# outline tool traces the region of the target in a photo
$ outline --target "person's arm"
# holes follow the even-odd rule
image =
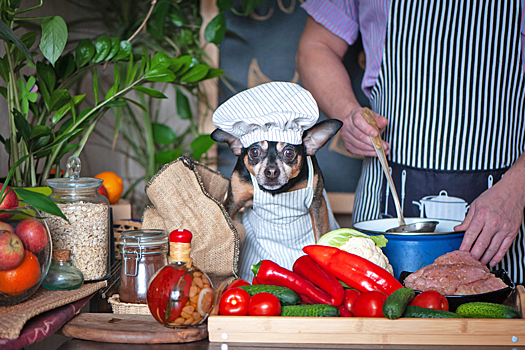
[[[348,48],[348,44],[309,16],[300,41],[296,57],[296,64],[303,86],[312,93],[320,108],[327,117],[341,120],[344,124],[341,130],[343,140],[347,149],[354,154],[372,156],[376,155],[369,136],[376,136],[376,130],[368,124],[361,115],[362,109],[358,102],[352,89],[350,78],[342,62],[343,57]],[[376,122],[381,130],[387,125],[387,119],[376,114]],[[384,142],[385,150],[388,154],[388,144]]]
[[[461,225],[455,227],[456,232],[465,230],[465,235],[460,249],[470,251],[475,258],[479,259],[482,263],[494,266],[501,261],[516,237],[523,220],[523,216],[525,205],[525,153],[523,153],[514,164],[495,185],[481,194],[470,206],[467,216]]]

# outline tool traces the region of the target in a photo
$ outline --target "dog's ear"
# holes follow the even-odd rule
[[[329,141],[337,132],[341,128],[343,124],[341,121],[334,119],[329,119],[321,122],[315,125],[311,128],[305,131],[303,135],[303,144],[305,147],[307,155],[313,155]]]
[[[232,152],[237,156],[240,156],[242,152],[242,144],[239,139],[232,135],[220,129],[217,129],[212,132],[210,136],[214,141],[219,142],[227,143]]]

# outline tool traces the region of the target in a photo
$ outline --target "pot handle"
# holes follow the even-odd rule
[[[444,196],[448,197],[448,194],[446,190],[442,190],[439,192],[439,196]]]
[[[423,218],[424,216],[423,217],[424,209],[424,203],[423,203],[416,201],[412,201],[413,204],[418,206],[420,211],[420,217]]]

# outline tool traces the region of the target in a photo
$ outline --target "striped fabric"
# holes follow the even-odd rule
[[[235,95],[219,106],[212,116],[213,123],[222,130],[240,139],[243,147],[247,147],[256,142],[267,141],[284,142],[297,145],[302,143],[303,131],[313,126],[318,119],[319,113],[317,103],[309,92],[297,84],[284,82],[271,82],[245,90]]]
[[[308,0],[302,6],[312,18],[351,45],[356,41],[359,33],[361,34],[367,59],[365,72],[362,83],[362,89],[369,98],[378,77],[382,60],[384,43],[391,0],[360,1],[356,0]],[[525,35],[525,15],[522,11],[521,18],[516,19],[520,24],[522,39]],[[522,66],[525,71],[525,41],[521,40],[521,48]],[[441,1],[450,9],[455,9],[455,1]],[[508,1],[484,1],[484,3],[502,4]],[[525,8],[525,0],[521,0],[521,8]],[[412,25],[416,22],[414,17]]]
[[[254,188],[253,209],[248,209],[244,212],[242,223],[246,230],[246,237],[241,247],[240,264],[240,277],[249,281],[254,277],[250,267],[262,260],[271,260],[281,266],[291,270],[296,259],[304,254],[301,249],[307,245],[315,244],[315,240],[309,209],[313,199],[313,182],[314,176],[312,160],[308,155],[307,159],[308,169],[308,178],[307,187],[294,191],[274,195],[260,189],[254,176],[252,174],[252,181]],[[329,206],[330,224],[330,230],[339,228]]]

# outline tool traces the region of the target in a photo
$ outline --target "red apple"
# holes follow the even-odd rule
[[[0,210],[5,209],[15,208],[18,207],[19,201],[17,196],[15,192],[11,190],[0,204]],[[0,220],[6,220],[12,217],[14,215],[12,214],[4,213],[0,213]],[[6,191],[10,190],[10,186],[6,186]],[[3,183],[0,183],[0,191],[3,186]],[[4,193],[0,194],[0,198],[4,195],[2,194]]]
[[[0,234],[0,270],[10,270],[16,268],[23,260],[25,251],[24,246],[22,242],[16,234],[1,229]]]
[[[0,231],[7,231],[14,234],[15,232],[14,228],[9,224],[4,222],[0,221]]]
[[[103,186],[105,185],[101,185],[98,190],[98,193],[104,196],[109,199],[107,189]]]
[[[15,233],[22,241],[26,249],[34,253],[40,252],[45,248],[49,241],[48,233],[44,224],[39,220],[35,218],[28,218],[23,220],[16,226]]]

